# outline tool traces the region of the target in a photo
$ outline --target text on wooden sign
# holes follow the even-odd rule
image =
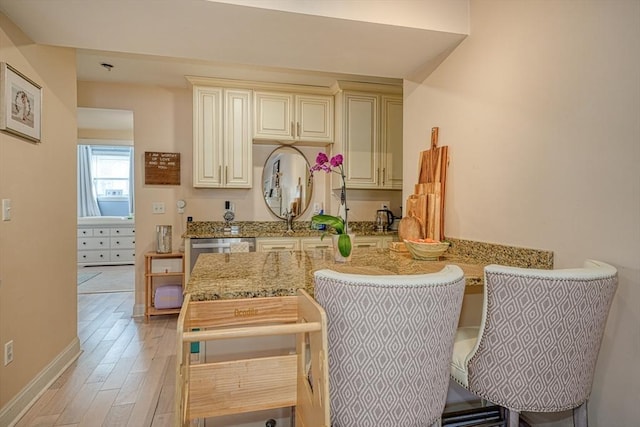
[[[145,184],[150,185],[180,185],[180,153],[145,152]]]

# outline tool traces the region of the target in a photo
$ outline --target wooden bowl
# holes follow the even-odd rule
[[[408,240],[404,240],[405,245],[415,260],[436,260],[445,253],[449,246],[449,242],[428,243],[412,241]]]

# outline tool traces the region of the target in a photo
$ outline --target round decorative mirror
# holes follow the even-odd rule
[[[292,212],[295,218],[301,216],[311,203],[313,185],[309,170],[310,166],[302,152],[292,146],[283,146],[274,150],[266,160],[262,175],[264,200],[269,210],[278,218],[285,219],[288,212]]]

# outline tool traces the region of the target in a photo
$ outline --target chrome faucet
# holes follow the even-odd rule
[[[291,210],[287,210],[285,211],[285,215],[287,226],[286,234],[287,233],[293,233],[294,231],[292,228],[293,219],[295,215],[292,209]]]

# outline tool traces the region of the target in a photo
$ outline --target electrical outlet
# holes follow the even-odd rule
[[[153,202],[152,207],[152,213],[155,214],[164,214],[165,212],[165,206],[164,202]]]
[[[13,348],[13,341],[11,340],[6,343],[5,342],[4,351],[4,365],[6,366],[12,362],[14,357]]]

